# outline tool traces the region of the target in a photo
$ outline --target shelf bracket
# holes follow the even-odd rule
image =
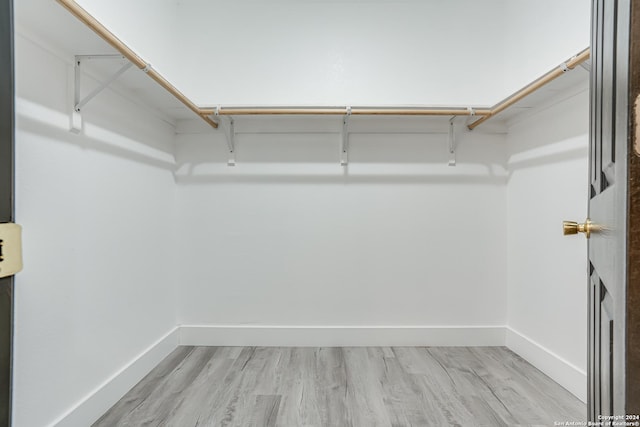
[[[215,116],[218,117],[221,126],[224,132],[229,152],[229,157],[227,163],[228,166],[236,166],[235,151],[235,129],[233,117],[229,116],[225,119],[219,115],[219,111],[220,107],[218,106],[216,109]]]
[[[346,111],[346,113],[343,117],[342,129],[341,134],[341,162],[340,162],[342,166],[347,166],[348,164],[349,137],[348,127],[349,123],[349,119],[351,115],[351,107],[349,106]]]
[[[125,56],[119,55],[76,55],[74,65],[74,102],[71,125],[71,131],[78,134],[82,128],[82,118],[81,111],[84,106],[96,96],[100,93],[127,71],[133,64],[128,60],[120,69],[104,81],[100,83],[97,87],[83,98],[81,96],[82,68],[83,62],[91,60],[126,60]]]
[[[448,166],[456,166],[456,147],[455,142],[454,123],[456,116],[453,116],[449,121],[448,143],[449,157]]]

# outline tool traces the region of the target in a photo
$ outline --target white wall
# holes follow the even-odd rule
[[[16,217],[24,227],[24,249],[25,269],[16,277],[13,425],[17,427],[46,426],[74,408],[175,326],[175,274],[170,243],[173,239],[170,225],[174,223],[173,128],[110,90],[103,92],[85,108],[85,130],[81,136],[68,132],[71,103],[69,79],[72,74],[72,52],[59,56],[18,34],[16,38],[17,120],[16,151]],[[75,414],[71,425],[88,425],[110,405],[109,399],[92,403],[88,418]]]
[[[205,105],[227,104],[272,105],[382,105],[390,104],[477,105],[491,104],[495,93],[501,89],[502,80],[491,77],[502,68],[503,0],[470,1],[466,0],[430,1],[297,1],[293,0],[239,1],[185,0],[179,6],[179,29],[181,69],[175,74],[176,83],[198,103]],[[478,84],[478,76],[489,76]]]
[[[591,0],[506,0],[505,5],[505,14],[504,18],[506,25],[504,42],[505,46],[504,82],[504,91],[503,98],[516,91],[586,48],[590,46],[590,24]]]
[[[250,120],[237,123],[237,167],[226,167],[226,144],[218,135],[182,133],[177,138],[179,228],[179,252],[182,256],[182,287],[178,323],[187,325],[386,326],[504,326],[506,319],[506,211],[504,135],[460,132],[457,168],[447,166],[446,120],[440,120],[436,134],[352,134],[350,138],[350,163],[346,171],[339,165],[338,134],[298,133],[252,133],[267,126]],[[424,119],[402,121],[397,118],[375,125],[375,120],[355,122],[351,128],[412,131],[425,130]],[[313,131],[339,129],[341,119],[297,124],[297,130]],[[294,129],[293,123],[282,120],[277,129]]]
[[[588,184],[588,137],[589,101],[586,81],[582,91],[555,105],[511,126],[507,137],[509,178],[507,187],[508,217],[508,324],[511,332],[508,336],[507,344],[581,398],[586,398],[586,380],[587,290],[586,239],[582,236],[563,237],[561,227],[563,220],[583,221],[587,216]]]

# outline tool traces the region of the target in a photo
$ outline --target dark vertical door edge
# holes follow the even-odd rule
[[[12,0],[0,0],[0,222],[14,222],[14,72],[13,49],[13,19]],[[11,414],[11,387],[13,304],[13,290],[14,282],[13,277],[0,279],[0,426],[9,426]]]
[[[640,133],[638,129],[640,123],[640,1],[631,1],[631,9],[629,67],[629,105],[628,174],[628,187],[627,270],[627,290],[626,311],[627,315],[626,324],[627,328],[626,363],[626,386],[627,414],[640,414],[640,242],[640,193],[640,153],[638,149],[640,145]]]

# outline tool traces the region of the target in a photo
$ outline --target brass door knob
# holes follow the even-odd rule
[[[591,232],[595,230],[594,224],[587,218],[584,223],[579,223],[572,221],[563,221],[563,235],[573,235],[579,233],[584,233],[586,238],[590,238]]]

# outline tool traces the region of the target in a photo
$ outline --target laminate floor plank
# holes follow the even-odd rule
[[[282,396],[281,413],[277,425],[283,427],[296,425],[303,426],[311,426],[322,425],[321,418],[322,411],[318,397],[319,393],[316,378],[316,365],[315,361],[318,353],[318,349],[312,348],[292,348],[288,353],[288,357],[282,360],[283,363],[280,368],[282,373],[282,383],[279,390]]]
[[[431,354],[427,348],[402,347],[393,349],[396,356],[409,372],[420,377],[418,383],[426,396],[430,396],[439,413],[443,414],[447,422],[441,425],[473,425],[474,416],[469,410],[464,399],[461,388],[457,386],[451,373]]]
[[[334,426],[352,426],[352,423],[345,398],[347,394],[347,387],[346,364],[343,349],[328,347],[317,349],[316,363],[314,372],[318,411],[320,418],[321,425]]]
[[[184,397],[183,393],[193,382],[216,352],[216,347],[196,347],[183,359],[181,363],[152,390],[149,396],[131,411],[123,416],[116,425],[120,425],[128,427],[136,427],[165,425],[171,413]]]
[[[388,427],[391,426],[391,421],[384,403],[384,399],[381,382],[375,375],[371,375],[374,371],[372,362],[365,347],[355,347],[353,348],[343,348],[346,367],[346,400],[350,418],[354,426]]]
[[[93,427],[196,427],[342,427],[517,426],[553,425],[554,421],[585,421],[586,406],[555,382],[505,347],[381,347],[325,348],[245,347],[181,347],[174,351],[95,423]]]
[[[531,394],[533,386],[526,384],[526,380],[506,368],[504,356],[495,358],[489,355],[490,349],[469,349],[475,357],[471,365],[476,372],[487,384],[501,401],[509,408],[512,413],[521,414],[520,419],[530,425],[541,425],[551,416],[557,416],[545,406],[545,399]],[[527,368],[520,367],[518,374]]]
[[[208,409],[215,407],[221,395],[225,393],[225,389],[222,385],[229,381],[228,377],[234,375],[231,366],[236,360],[228,357],[215,357],[210,360],[207,365],[189,387],[184,392],[178,404],[167,418],[166,423],[167,426],[202,425],[202,420],[208,412]],[[221,351],[215,354],[220,355]]]
[[[268,349],[251,347],[243,350],[232,365],[230,374],[226,377],[224,389],[221,393],[216,393],[217,399],[206,409],[201,418],[201,425],[217,425],[226,427],[245,426],[250,423],[251,411],[256,399],[253,393],[256,383],[258,374],[264,363],[263,353]]]
[[[429,349],[429,353],[444,367],[453,380],[454,388],[457,392],[459,399],[471,415],[473,424],[483,426],[508,426],[518,423],[509,411],[482,379],[477,374],[472,368],[471,354],[465,348],[449,348],[443,347]]]
[[[252,412],[252,416],[250,422],[247,426],[252,427],[275,427],[281,400],[281,395],[258,395]]]
[[[492,356],[495,360],[504,357],[506,367],[513,372],[521,372],[522,374],[534,388],[543,392],[542,400],[547,408],[550,406],[558,411],[555,415],[559,417],[568,417],[567,420],[581,416],[583,411],[576,411],[575,406],[571,404],[573,395],[567,390],[561,387],[556,387],[557,383],[513,352],[507,349],[505,353],[498,353],[493,349],[489,347],[488,355]]]
[[[570,420],[585,416],[583,410],[571,404],[573,400],[573,395],[562,387],[557,387],[557,383],[514,353],[506,349],[498,353],[490,347],[480,353],[476,352],[482,363],[495,375],[499,375],[502,369],[512,376],[508,383],[517,390],[514,394],[525,396],[531,405],[538,408],[531,412],[532,417],[541,412],[558,420]],[[540,420],[531,418],[527,421],[534,424]]]
[[[137,384],[105,414],[94,424],[94,426],[103,427],[116,425],[124,416],[132,411],[151,395],[155,388],[168,377],[173,370],[194,350],[194,347],[181,346],[175,350]]]
[[[432,406],[433,400],[424,394],[415,376],[407,372],[396,357],[385,357],[385,352],[380,349],[373,348],[368,350],[374,368],[373,375],[379,379],[382,389],[383,400],[392,426],[408,426],[443,425],[446,420],[443,415],[436,407]]]

